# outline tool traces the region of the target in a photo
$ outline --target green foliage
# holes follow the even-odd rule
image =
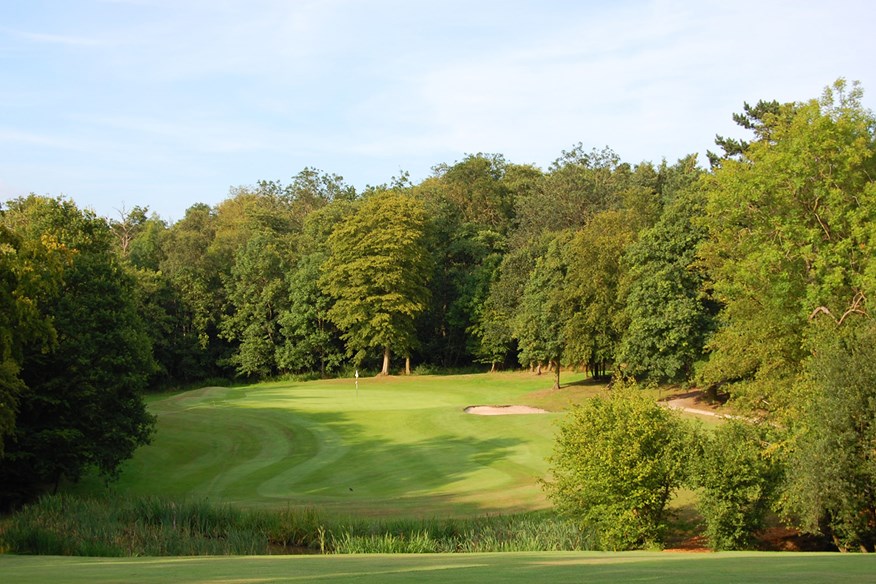
[[[164,240],[168,229],[167,224],[158,217],[153,215],[143,223],[135,233],[129,245],[127,256],[132,265],[138,268],[158,271],[162,262],[166,257]]]
[[[620,208],[623,199],[622,192],[629,183],[630,175],[629,165],[621,163],[619,156],[608,148],[586,152],[581,143],[564,152],[552,165],[545,177],[523,192],[517,204],[518,236],[527,240],[537,239],[551,233],[581,227],[595,214],[606,210]]]
[[[697,262],[697,250],[706,237],[706,229],[697,222],[703,215],[704,199],[696,187],[696,180],[700,173],[695,166],[695,156],[679,161],[670,178],[674,184],[664,186],[664,195],[670,198],[657,224],[641,232],[638,240],[625,249],[623,261],[626,270],[621,285],[626,298],[625,311],[630,323],[624,331],[618,357],[624,374],[657,382],[685,381],[693,377],[694,363],[703,358],[704,344],[714,328],[714,318],[717,308],[703,293],[708,283],[707,274]]]
[[[705,182],[708,194],[705,217],[709,238],[699,249],[713,280],[715,297],[724,307],[719,318],[721,326],[709,344],[710,358],[702,373],[706,383],[736,382],[734,392],[752,406],[776,412],[789,411],[792,386],[807,353],[805,340],[809,322],[819,314],[839,322],[847,315],[866,310],[865,300],[874,289],[873,228],[876,217],[876,147],[873,115],[862,108],[860,89],[840,81],[820,100],[782,106],[778,113],[764,113],[759,139],[749,145],[741,159],[726,159]]]
[[[422,342],[418,352],[440,366],[451,367],[468,364],[473,356],[482,353],[484,300],[502,257],[513,218],[514,185],[509,182],[508,175],[519,176],[519,167],[507,164],[501,156],[479,154],[470,156],[452,165],[440,165],[434,168],[434,175],[412,189],[414,196],[423,201],[428,219],[427,228],[428,246],[432,256],[434,270],[430,282],[431,299],[427,309],[417,320],[417,333]]]
[[[345,523],[328,527],[331,552],[341,554],[380,553],[476,553],[530,551],[564,551],[593,549],[596,542],[592,530],[582,528],[574,522],[549,514],[505,515],[464,519],[409,521],[404,520],[386,521],[369,520]]]
[[[278,371],[276,352],[281,342],[279,317],[287,310],[289,303],[285,275],[289,270],[288,240],[275,232],[263,231],[253,234],[237,252],[228,282],[228,299],[234,311],[224,317],[221,324],[222,336],[238,343],[230,359],[238,374],[245,376],[270,376]]]
[[[513,193],[504,180],[509,165],[500,154],[477,154],[468,156],[463,160],[452,165],[440,164],[434,167],[434,178],[424,183],[419,190],[438,191],[427,194],[426,198],[440,200],[449,204],[460,218],[460,223],[476,225],[480,228],[504,234],[508,232],[514,213]]]
[[[30,495],[41,486],[55,484],[62,478],[75,480],[91,465],[110,477],[138,446],[148,442],[155,421],[146,411],[140,394],[154,368],[149,342],[134,302],[134,282],[123,269],[114,248],[108,223],[64,200],[32,196],[14,201],[3,218],[25,241],[52,241],[72,252],[61,273],[62,286],[39,297],[38,310],[50,320],[57,334],[57,345],[47,352],[45,343],[30,344],[22,350],[21,378],[29,390],[20,396],[17,423],[0,464],[0,482],[3,486],[2,497],[6,503]]]
[[[560,427],[553,453],[550,459],[552,478],[543,485],[558,510],[597,530],[603,549],[614,550],[638,548],[659,542],[666,520],[666,506],[673,493],[685,480],[690,437],[685,425],[675,413],[659,406],[635,386],[623,386],[618,382],[608,398],[593,398],[572,409]]]
[[[562,335],[565,342],[566,362],[588,365],[594,373],[605,370],[606,366],[614,363],[618,345],[626,324],[624,301],[620,288],[623,267],[621,261],[624,251],[635,239],[636,233],[631,224],[632,213],[625,211],[605,211],[594,216],[584,227],[577,231],[566,248],[568,271],[563,287],[560,302],[564,323]]]
[[[429,296],[428,280],[431,258],[425,246],[425,214],[421,203],[407,195],[388,191],[373,194],[363,202],[355,214],[335,228],[328,240],[330,254],[324,264],[320,285],[325,293],[336,300],[327,316],[343,333],[349,355],[360,362],[372,348],[384,348],[384,374],[388,374],[388,361],[391,348],[405,355],[416,345],[414,319],[426,309]]]
[[[561,305],[560,295],[566,270],[563,254],[563,247],[568,239],[568,234],[559,236],[551,241],[545,254],[537,259],[524,289],[521,302],[514,323],[514,335],[518,339],[520,364],[527,365],[537,364],[540,372],[542,364],[551,364],[555,367],[557,378],[554,386],[559,387],[559,369],[563,353]]]
[[[46,351],[55,345],[56,333],[50,318],[39,309],[39,303],[47,295],[56,295],[60,285],[61,272],[70,255],[68,250],[51,238],[25,239],[18,235],[5,223],[10,219],[4,216],[0,226],[0,458],[4,452],[4,437],[13,431],[18,411],[19,395],[27,389],[20,376],[25,347],[29,345],[41,345]]]
[[[286,509],[281,511],[249,510],[202,500],[171,500],[154,497],[99,499],[55,495],[46,496],[22,509],[7,519],[0,535],[0,548],[18,554],[95,556],[117,557],[132,556],[264,555],[270,553],[314,553],[337,554],[386,553],[474,553],[520,551],[565,551],[594,549],[593,533],[574,523],[547,513],[451,519],[410,520],[350,519],[323,516],[313,510]]]
[[[122,256],[127,258],[130,255],[133,242],[140,234],[144,229],[148,220],[148,208],[136,206],[129,211],[123,208],[119,213],[121,219],[117,220],[109,220],[109,224],[113,234],[115,236],[119,252]]]
[[[838,331],[833,323],[825,324],[816,343],[813,355],[807,362],[805,381],[800,387],[801,415],[796,428],[796,437],[788,462],[787,482],[784,497],[785,508],[805,530],[830,536],[841,550],[856,549],[876,551],[876,406],[876,326],[872,319],[859,317],[850,318]]]
[[[698,501],[698,508],[706,522],[706,535],[712,548],[716,550],[746,549],[754,546],[754,533],[764,527],[767,514],[775,500],[781,474],[781,467],[775,446],[769,442],[769,428],[738,420],[730,420],[715,429],[714,434],[704,436],[703,450],[694,466],[692,482],[701,489]]]
[[[344,199],[321,208],[307,215],[301,235],[298,239],[298,258],[293,268],[286,273],[288,308],[280,314],[278,321],[281,327],[282,343],[277,349],[277,364],[282,369],[294,372],[318,371],[323,376],[331,372],[338,372],[342,365],[345,351],[338,328],[329,320],[328,313],[333,303],[332,299],[319,284],[324,262],[329,255],[328,239],[336,226],[354,214],[355,208],[353,203]]]
[[[330,297],[323,292],[318,283],[325,256],[324,252],[315,252],[301,258],[294,270],[289,272],[287,281],[289,300],[289,307],[280,316],[278,320],[283,338],[282,345],[277,348],[277,365],[283,369],[296,372],[319,371],[322,375],[339,370],[345,353],[339,338],[340,333],[327,317],[332,304]]]
[[[207,204],[196,204],[188,209],[183,219],[174,224],[168,231],[164,240],[164,258],[160,265],[160,270],[171,283],[179,299],[171,311],[176,321],[176,335],[181,345],[198,348],[201,357],[216,359],[215,343],[223,300],[223,286],[216,260],[209,253],[216,235],[216,214]]]
[[[732,117],[735,122],[742,127],[753,132],[756,138],[761,141],[770,139],[770,131],[772,124],[767,121],[771,117],[783,114],[783,106],[779,102],[759,100],[756,105],[752,106],[745,102],[743,108],[743,113],[734,113]],[[718,155],[708,150],[707,155],[712,168],[720,167],[723,160],[732,159],[744,159],[745,153],[751,143],[748,141],[724,137],[717,134],[715,142],[723,151],[723,155]]]
[[[535,242],[512,250],[504,255],[491,284],[483,306],[480,321],[478,325],[479,342],[477,354],[480,360],[493,364],[504,362],[507,355],[513,349],[517,337],[515,331],[517,315],[531,274],[535,266],[538,257],[543,254],[547,245],[540,242]]]
[[[55,495],[42,497],[39,501],[23,508],[9,519],[2,534],[3,546],[9,551],[28,554],[119,557],[128,556],[178,556],[268,553],[270,520],[265,514],[237,509],[227,505],[216,505],[201,501],[172,501],[155,498],[106,500]]]

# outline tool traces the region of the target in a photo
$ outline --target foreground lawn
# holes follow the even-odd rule
[[[649,581],[681,583],[733,583],[744,582],[801,584],[816,583],[853,583],[876,582],[876,558],[864,555],[768,553],[679,554],[638,552],[616,553],[524,553],[433,555],[207,557],[201,558],[137,558],[115,559],[32,557],[0,555],[0,571],[5,581],[20,584],[52,582],[83,583],[136,582],[140,583],[319,582],[328,584],[354,581],[364,583],[419,582],[451,583],[518,582],[585,583],[589,584]]]
[[[601,388],[580,383],[583,375],[564,374],[564,383],[577,383],[558,392],[544,391],[553,378],[522,373],[451,376],[425,376],[359,379],[358,392],[352,379],[305,382],[281,382],[234,388],[208,388],[150,399],[150,410],[159,416],[154,444],[139,450],[110,489],[120,495],[188,497],[241,505],[281,508],[316,507],[322,511],[361,516],[465,516],[535,510],[548,506],[537,480],[545,475],[559,412],[542,415],[477,416],[463,413],[468,405],[531,405],[556,410]],[[71,489],[78,494],[97,494],[107,488],[93,479]]]

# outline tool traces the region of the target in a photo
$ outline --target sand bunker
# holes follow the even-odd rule
[[[467,413],[477,415],[503,415],[526,414],[542,414],[549,413],[545,410],[527,406],[512,405],[492,406],[486,406],[481,405],[477,406],[470,406],[463,409]]]

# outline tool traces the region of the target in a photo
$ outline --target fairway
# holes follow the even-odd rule
[[[466,405],[531,405],[557,410],[566,402],[598,387],[575,386],[555,392],[545,391],[553,378],[522,373],[451,376],[421,376],[359,379],[358,390],[352,379],[300,382],[279,382],[232,388],[213,387],[150,399],[149,409],[159,417],[154,443],[141,449],[124,467],[119,481],[108,488],[121,495],[207,498],[214,502],[274,508],[309,507],[342,514],[388,516],[461,516],[534,510],[548,506],[537,480],[544,477],[559,414],[484,416],[465,414]],[[78,493],[96,493],[106,488],[97,480],[87,480],[72,489]],[[581,382],[582,375],[564,375],[564,382]]]
[[[328,584],[346,582],[377,583],[410,582],[431,583],[538,582],[594,584],[632,582],[712,583],[716,584],[746,582],[803,584],[876,582],[876,558],[864,555],[773,553],[674,554],[641,552],[611,553],[581,552],[535,553],[281,557],[128,558],[118,559],[36,557],[0,555],[0,571],[6,581],[22,584],[50,582],[81,583],[137,582],[144,584],[172,582],[181,584],[299,582],[320,582]]]

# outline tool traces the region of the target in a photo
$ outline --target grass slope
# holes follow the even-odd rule
[[[459,516],[532,510],[547,506],[537,480],[545,474],[558,414],[483,417],[463,413],[465,406],[484,404],[519,404],[557,408],[600,388],[577,384],[559,392],[543,391],[552,379],[523,373],[359,379],[358,392],[350,379],[298,383],[281,382],[234,388],[208,388],[150,399],[150,410],[158,415],[158,430],[153,444],[138,451],[111,489],[119,494],[206,498],[212,501],[266,507],[318,507],[324,511],[356,515],[399,516]],[[76,493],[96,493],[105,488],[95,479],[72,488]],[[581,376],[564,375],[564,382],[581,382]]]
[[[647,581],[686,583],[710,582],[715,584],[745,582],[802,584],[876,582],[876,558],[864,555],[765,553],[677,554],[639,552],[618,553],[515,553],[493,554],[270,557],[138,558],[114,559],[35,557],[0,555],[0,571],[5,581],[21,584],[50,582],[81,583],[135,582],[143,584],[171,582],[179,583],[276,582],[318,582],[327,583],[353,582],[390,584],[394,582],[478,583],[497,581],[513,583],[550,582],[554,584],[586,582],[590,584]]]

